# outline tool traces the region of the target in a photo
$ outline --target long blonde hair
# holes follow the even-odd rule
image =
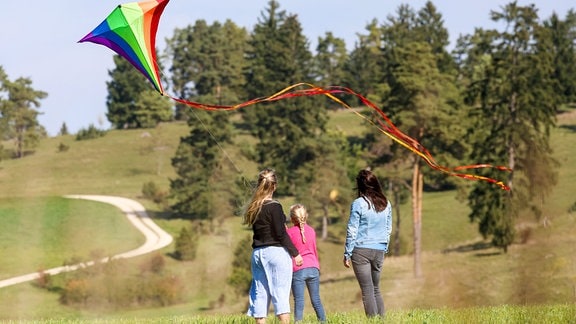
[[[251,200],[246,209],[244,213],[243,220],[243,224],[253,225],[257,217],[260,212],[265,199],[271,197],[273,193],[276,189],[277,179],[274,170],[266,168],[260,172],[258,176],[257,185],[253,192]]]
[[[293,224],[299,227],[302,240],[302,243],[306,243],[305,233],[305,226],[308,216],[307,210],[306,209],[304,205],[300,204],[295,204],[290,207],[290,217]]]

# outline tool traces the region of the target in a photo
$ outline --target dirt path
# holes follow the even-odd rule
[[[107,262],[111,259],[124,258],[130,258],[152,252],[163,248],[171,244],[173,239],[171,235],[166,232],[153,222],[147,214],[144,207],[139,203],[133,200],[119,197],[90,195],[70,195],[64,197],[74,199],[83,199],[97,201],[107,203],[113,205],[121,210],[132,224],[145,236],[145,243],[136,249],[115,255],[109,258],[104,258],[99,262]],[[41,273],[36,272],[3,280],[0,280],[0,288],[38,279]],[[43,271],[51,275],[72,271],[94,265],[96,261],[91,261],[74,265],[57,267]]]

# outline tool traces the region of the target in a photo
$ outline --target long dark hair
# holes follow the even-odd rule
[[[358,196],[364,198],[370,205],[370,201],[374,206],[376,211],[379,212],[383,211],[386,207],[388,203],[387,197],[383,194],[381,185],[376,175],[368,170],[362,170],[357,174],[356,180]]]

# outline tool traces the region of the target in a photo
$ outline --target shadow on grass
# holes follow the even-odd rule
[[[500,251],[496,251],[496,252],[477,253],[474,255],[477,257],[485,257],[501,255],[504,252]]]
[[[576,132],[576,125],[560,125],[559,128],[566,129],[572,132]]]
[[[160,219],[165,220],[183,218],[181,217],[177,217],[174,213],[166,211],[156,211],[146,210],[147,214],[153,219]]]
[[[448,253],[457,252],[462,253],[474,251],[488,250],[494,247],[491,242],[477,242],[470,244],[462,245],[454,248],[450,248],[442,250],[442,253]],[[497,255],[501,252],[486,251],[481,253],[476,253],[475,255],[480,257],[483,256]]]
[[[323,279],[321,276],[320,283],[324,284],[329,283],[334,283],[341,282],[345,281],[356,280],[355,276],[352,274],[350,275],[348,275],[340,277]]]

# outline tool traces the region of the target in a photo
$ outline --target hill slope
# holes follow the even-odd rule
[[[572,166],[576,164],[576,111],[559,116],[559,127],[551,133],[555,156],[561,163],[558,186],[543,206],[544,214],[540,220],[520,219],[524,241],[512,246],[507,254],[488,247],[477,233],[476,225],[468,222],[466,204],[454,200],[454,192],[426,193],[424,199],[423,234],[423,278],[412,277],[412,259],[410,255],[386,258],[382,286],[388,308],[439,307],[462,307],[480,305],[551,303],[572,303],[576,298],[576,260],[575,247],[576,215],[567,211],[576,201],[576,171]],[[166,189],[168,185],[168,179],[174,175],[170,162],[179,140],[187,131],[186,124],[174,123],[150,130],[111,131],[105,137],[87,141],[75,141],[72,136],[56,137],[43,140],[36,153],[20,160],[0,161],[0,198],[45,197],[73,194],[115,195],[138,199],[143,182],[153,181]],[[175,273],[187,279],[187,303],[160,309],[149,309],[117,313],[128,316],[175,315],[195,313],[237,313],[244,308],[245,296],[234,297],[225,284],[236,243],[248,234],[236,218],[228,218],[215,234],[202,236],[198,259],[191,262],[177,262],[168,258],[167,265]],[[361,306],[357,285],[350,270],[344,269],[341,263],[342,242],[319,242],[322,272],[322,296],[328,312],[356,310]],[[59,305],[54,294],[24,285],[0,292],[0,305],[12,305],[10,309],[0,309],[0,314],[10,310],[15,315],[17,307],[4,301],[18,296],[23,300],[34,301],[34,305],[48,305],[37,309],[47,308],[45,316],[60,314],[72,317],[96,316],[88,311],[80,311]],[[411,231],[410,205],[402,207],[402,237],[409,250]],[[156,219],[157,223],[174,235],[187,223],[181,220]],[[225,292],[227,301],[218,308],[210,307]],[[59,143],[69,146],[69,151],[59,152]],[[156,205],[140,200],[153,211]],[[173,250],[173,246],[164,249],[165,254]],[[24,308],[21,316],[30,316]]]

